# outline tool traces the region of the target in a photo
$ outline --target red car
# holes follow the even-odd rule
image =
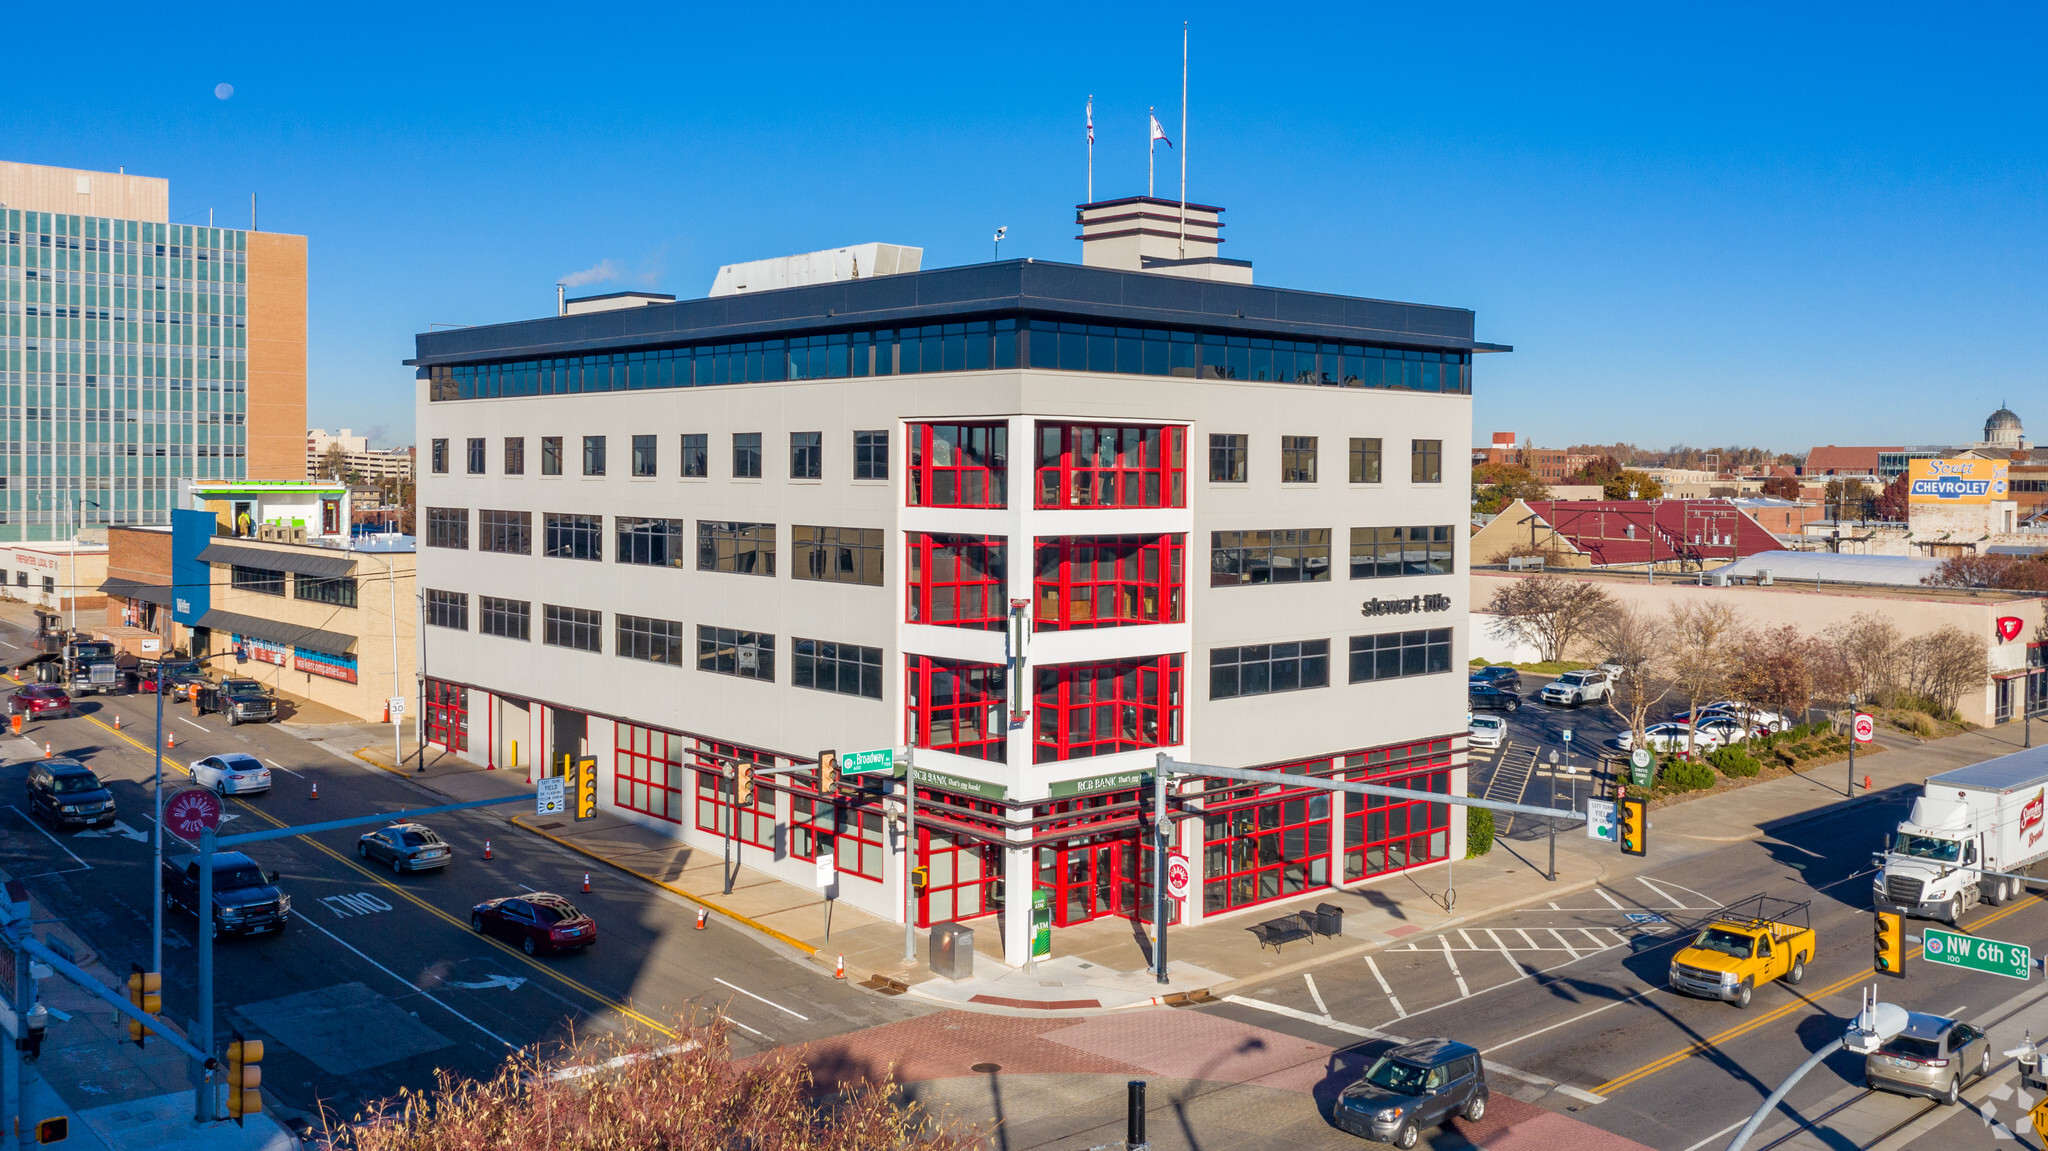
[[[43,684],[31,684],[21,688],[9,696],[9,713],[37,718],[74,714],[73,701],[63,689],[55,685]]]
[[[549,893],[535,893],[527,896],[497,898],[477,905],[472,910],[471,925],[477,933],[494,936],[519,945],[526,954],[533,955],[543,951],[556,952],[592,946],[596,941],[597,931],[594,921],[561,896]]]
[[[191,698],[198,688],[209,682],[204,672],[196,661],[179,660],[161,663],[145,663],[139,668],[138,691],[143,694],[155,694],[158,689],[158,680],[161,676],[166,683],[165,694],[168,701],[183,701]]]

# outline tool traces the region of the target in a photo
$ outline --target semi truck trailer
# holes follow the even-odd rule
[[[2045,745],[1928,777],[1907,818],[1893,832],[1873,884],[1875,909],[1954,923],[1980,903],[1996,906],[2022,893],[2023,883],[2011,876],[2048,857],[2048,751]]]

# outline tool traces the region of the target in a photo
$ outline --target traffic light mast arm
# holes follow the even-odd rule
[[[152,1032],[188,1056],[210,1069],[215,1062],[196,1046],[173,1031],[166,1030],[163,1021],[141,1011],[131,1004],[123,992],[107,986],[24,931],[15,942],[20,949],[53,968],[77,986],[113,1006],[118,1013],[149,1028]]]

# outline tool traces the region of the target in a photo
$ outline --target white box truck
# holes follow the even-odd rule
[[[1979,902],[1996,906],[2023,893],[2019,881],[1983,872],[2019,872],[2048,856],[2048,745],[1988,760],[1928,778],[1907,819],[1896,828],[1873,884],[1875,909],[1955,923]]]

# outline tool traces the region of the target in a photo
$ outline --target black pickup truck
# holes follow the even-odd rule
[[[246,722],[271,722],[277,718],[277,703],[259,681],[245,678],[229,678],[217,683],[201,683],[193,688],[191,696],[197,717],[212,713],[223,713],[231,727]]]
[[[213,857],[213,930],[215,935],[250,934],[285,931],[292,901],[276,886],[277,872],[265,873],[252,859],[238,852],[217,852]],[[199,862],[195,856],[164,860],[164,897],[166,908],[198,916]]]

